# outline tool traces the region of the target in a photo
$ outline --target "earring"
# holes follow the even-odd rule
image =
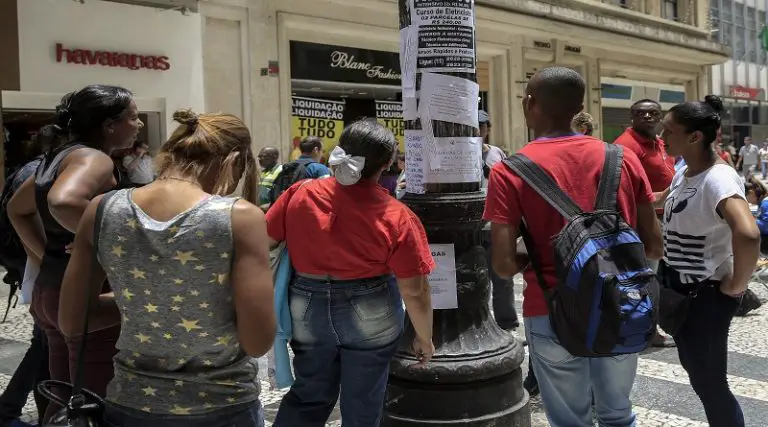
[[[108,129],[108,133],[112,134],[114,131],[113,129]]]

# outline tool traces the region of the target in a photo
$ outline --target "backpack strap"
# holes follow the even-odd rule
[[[603,167],[601,174],[595,206],[595,210],[616,210],[617,198],[623,163],[623,146],[615,144],[605,143],[605,158]]]
[[[531,187],[550,205],[555,209],[567,220],[583,212],[580,208],[556,183],[550,175],[549,175],[534,162],[522,154],[516,154],[501,161],[513,171]]]
[[[81,393],[83,388],[85,362],[84,362],[89,325],[89,318],[91,306],[91,295],[89,291],[86,294],[86,300],[85,318],[78,353],[75,376],[72,386],[72,396],[74,397]],[[95,272],[99,268],[98,251],[98,246],[104,210],[107,202],[117,191],[113,190],[104,195],[100,201],[97,207],[94,220],[92,259],[92,265],[88,280],[89,287],[97,285],[100,286],[104,283],[95,284],[93,283]]]

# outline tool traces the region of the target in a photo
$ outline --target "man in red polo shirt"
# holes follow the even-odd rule
[[[614,141],[615,144],[622,145],[636,154],[640,161],[654,192],[663,192],[670,186],[675,173],[675,159],[667,154],[662,140],[656,135],[662,116],[661,106],[658,102],[648,99],[643,99],[634,103],[630,109],[632,127],[628,129]],[[674,340],[659,331],[651,344],[656,347],[674,347]],[[650,266],[655,269],[658,267],[658,261],[653,261]],[[662,217],[663,210],[659,209],[656,211],[658,218]]]
[[[593,425],[592,402],[599,419],[615,427],[631,427],[636,422],[629,396],[636,373],[638,354],[615,357],[589,358],[573,356],[559,344],[550,324],[546,302],[534,271],[528,268],[523,275],[527,285],[524,290],[523,313],[527,338],[546,414],[552,427],[584,427]],[[527,125],[535,131],[536,139],[519,151],[538,165],[585,211],[592,211],[605,158],[605,143],[595,138],[575,133],[571,130],[571,120],[583,107],[585,82],[576,71],[562,67],[551,67],[540,70],[529,80],[523,105]],[[492,223],[492,260],[497,273],[503,277],[511,277],[525,267],[516,263],[517,245],[520,224],[524,220],[531,235],[546,282],[544,286],[551,288],[556,283],[552,237],[560,232],[566,223],[564,218],[503,163],[499,162],[491,169],[484,218]],[[636,228],[649,257],[658,258],[663,254],[661,232],[653,206],[654,197],[640,162],[631,150],[624,150],[623,165],[617,197],[617,208],[629,224]]]

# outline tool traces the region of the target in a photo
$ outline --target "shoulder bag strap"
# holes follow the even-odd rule
[[[84,359],[88,332],[91,298],[90,287],[97,285],[101,287],[101,283],[97,284],[93,283],[94,279],[95,273],[99,267],[98,254],[98,245],[99,241],[101,224],[103,217],[103,211],[108,200],[115,194],[116,189],[105,194],[99,202],[96,212],[94,221],[92,259],[92,265],[88,280],[89,292],[86,293],[86,305],[85,312],[86,312],[80,346],[79,347],[76,369],[76,375],[72,391],[72,397],[81,393],[83,387],[84,369]]]
[[[595,206],[595,210],[616,210],[617,198],[623,162],[623,148],[621,145],[605,143],[605,158],[603,168],[601,174]]]
[[[552,296],[544,278],[540,263],[540,260],[535,248],[532,237],[528,231],[523,219],[520,225],[520,232],[526,247],[530,264],[535,274],[540,287],[544,296],[549,305]]]
[[[555,209],[567,220],[583,212],[579,207],[556,183],[551,176],[550,176],[535,163],[523,154],[515,154],[514,156],[502,160],[506,166],[513,171],[531,187],[549,204]]]

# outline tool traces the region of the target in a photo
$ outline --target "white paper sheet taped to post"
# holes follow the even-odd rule
[[[410,0],[412,25],[418,27],[418,53],[417,68],[422,71],[459,72],[475,72],[475,44],[473,4],[475,0],[457,0],[446,2],[437,2],[433,0]]]
[[[424,174],[424,183],[459,183],[480,182],[482,178],[482,155],[483,139],[479,137],[434,137],[439,167],[435,169],[427,168]]]
[[[405,130],[404,134],[405,148],[405,166],[406,188],[406,193],[417,194],[425,194],[424,181],[425,168],[424,149],[424,133],[420,130]]]
[[[458,301],[455,256],[455,249],[454,244],[430,244],[430,249],[436,266],[432,273],[428,277],[430,288],[432,309],[453,309],[458,308]]]

